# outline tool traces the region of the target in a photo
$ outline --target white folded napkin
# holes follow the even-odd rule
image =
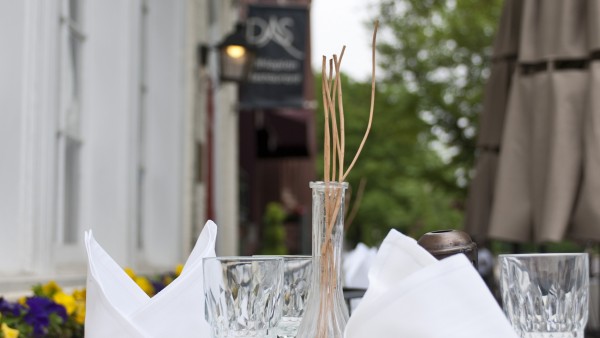
[[[392,229],[382,244],[369,274],[370,285],[362,301],[353,313],[345,329],[345,338],[399,337],[421,338],[518,338],[495,299],[468,259],[461,254],[438,261],[412,239]]]
[[[106,252],[95,240],[90,229],[85,235],[85,241],[88,257],[88,267],[86,305],[85,338],[106,337],[114,338],[151,337],[210,337],[210,327],[204,317],[204,304],[202,258],[215,256],[215,244],[217,227],[212,221],[208,221],[199,237],[193,250],[185,264],[180,276],[151,298],[143,291]]]
[[[366,288],[369,286],[368,273],[373,263],[377,253],[377,248],[370,248],[363,243],[358,243],[355,249],[345,254],[343,258],[343,264],[344,286],[354,288]]]

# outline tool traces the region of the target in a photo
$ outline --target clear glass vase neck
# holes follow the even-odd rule
[[[297,337],[304,338],[343,338],[343,332],[349,317],[347,308],[343,298],[341,278],[341,261],[344,226],[344,207],[345,193],[348,186],[347,182],[311,182],[310,186],[312,190],[312,214],[313,274],[311,290],[309,294],[308,304],[301,324],[299,328]]]

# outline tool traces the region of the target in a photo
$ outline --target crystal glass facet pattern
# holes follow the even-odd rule
[[[283,281],[283,257],[214,257],[204,259],[204,287],[206,312],[206,319],[212,327],[213,338],[246,337],[276,337],[275,329],[281,317]]]
[[[307,302],[310,288],[312,273],[312,256],[284,256],[284,266],[283,301],[282,318],[278,327],[278,336],[282,338],[291,338],[295,337],[299,326],[302,319]]]
[[[500,283],[504,310],[515,330],[524,338],[584,338],[583,333],[588,317],[589,278],[588,254],[534,254],[500,255],[501,275]]]

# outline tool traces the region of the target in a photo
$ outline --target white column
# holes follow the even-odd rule
[[[238,132],[238,113],[236,109],[237,93],[237,86],[233,84],[221,84],[217,92],[217,102],[214,119],[215,140],[214,145],[214,176],[215,182],[214,187],[215,197],[216,221],[219,227],[217,250],[217,255],[237,255],[239,251],[238,245],[239,203],[239,190],[238,183],[239,179]]]
[[[27,253],[24,247],[26,238],[19,238],[25,235],[20,232],[19,215],[19,205],[21,190],[19,182],[21,169],[19,153],[23,147],[21,134],[22,116],[22,91],[23,83],[22,79],[25,27],[24,22],[26,15],[25,10],[27,1],[1,1],[0,6],[0,40],[3,44],[2,61],[0,65],[0,74],[4,74],[0,82],[0,101],[3,107],[0,116],[0,155],[2,159],[2,165],[0,165],[0,232],[2,236],[0,248],[0,274],[9,274],[14,273],[22,267],[22,257]]]
[[[17,193],[10,199],[18,202],[18,221],[12,226],[18,229],[19,236],[4,238],[14,238],[18,240],[5,243],[9,248],[16,243],[19,260],[14,260],[15,254],[6,253],[8,258],[13,262],[2,266],[7,267],[16,262],[24,272],[36,274],[49,273],[53,270],[51,246],[55,224],[54,184],[55,166],[55,145],[57,94],[56,86],[58,57],[55,41],[58,35],[58,2],[29,0],[22,2],[12,2],[14,10],[5,12],[8,16],[16,15],[12,27],[2,30],[11,35],[25,27],[21,36],[14,35],[23,41],[20,49],[16,46],[16,50],[22,52],[20,60],[12,59],[4,60],[2,66],[10,67],[14,71],[9,90],[21,90],[12,100],[20,99],[20,106],[16,110],[6,109],[9,115],[13,112],[20,112],[20,126],[13,126],[14,130],[8,132],[9,134],[18,133],[20,139],[8,143],[19,145],[13,149],[20,156],[18,161],[7,160],[7,166],[18,164],[18,176],[0,175],[19,183],[18,190],[7,189]],[[16,10],[17,4],[24,5],[24,15],[19,17]],[[13,17],[7,17],[10,26]],[[7,50],[13,49],[7,46]]]
[[[132,41],[132,19],[136,13],[130,2],[112,1],[86,1],[84,20],[86,36],[82,61],[84,66],[82,74],[83,90],[82,119],[83,146],[82,159],[82,222],[85,229],[93,229],[95,238],[120,265],[132,265],[129,249],[131,229],[136,225],[130,223],[129,214],[132,204],[129,198],[131,170],[130,157],[132,112],[136,107],[135,103],[138,98],[137,88],[133,84],[131,68],[137,65],[132,61],[137,52],[137,41]]]
[[[203,20],[203,15],[206,11],[201,7],[202,3],[198,0],[186,0],[185,25],[184,76],[185,86],[183,136],[183,168],[182,173],[183,177],[182,184],[182,244],[180,247],[180,251],[182,258],[187,257],[192,249],[192,244],[195,238],[195,227],[194,212],[196,196],[195,186],[196,164],[196,130],[197,126],[196,119],[196,97],[198,89],[198,81],[197,46],[199,42],[199,37],[203,32],[198,29],[201,26],[196,23]]]
[[[238,184],[239,180],[238,131],[238,116],[237,107],[238,97],[236,84],[228,83],[218,83],[218,63],[214,52],[210,63],[213,79],[216,79],[214,123],[213,165],[214,169],[214,194],[216,219],[219,229],[217,244],[217,255],[235,255],[239,253],[239,224],[239,189]],[[233,31],[238,14],[228,1],[219,1],[219,17],[217,21],[217,25],[212,27],[212,37],[214,44],[221,41],[223,37]]]
[[[181,250],[183,222],[184,151],[185,97],[185,0],[171,1],[149,0],[148,27],[148,65],[147,69],[148,91],[146,130],[146,151],[144,155],[147,170],[145,199],[143,208],[144,212],[144,257],[147,263],[158,268],[173,268],[174,263],[181,261]]]

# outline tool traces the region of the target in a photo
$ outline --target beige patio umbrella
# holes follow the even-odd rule
[[[477,143],[478,155],[476,166],[476,174],[469,188],[469,196],[467,204],[466,229],[475,241],[481,242],[487,239],[496,175],[499,151],[504,123],[506,109],[512,76],[515,67],[518,48],[518,38],[520,31],[520,14],[521,8],[520,1],[509,0],[504,5],[499,27],[495,40],[491,62],[491,73],[485,88],[483,108],[480,118],[479,131]]]
[[[476,169],[477,173],[471,187],[467,215],[467,229],[480,241],[488,237],[517,242],[546,242],[559,241],[567,237],[589,240],[600,240],[600,133],[600,108],[595,97],[600,93],[600,65],[596,59],[600,46],[599,30],[600,0],[516,0],[506,2],[498,36],[495,45],[495,51],[515,51],[516,62],[510,80],[502,80],[509,85],[507,90],[492,90],[490,83],[508,71],[494,64],[486,92],[486,103],[480,125],[479,146],[481,150]],[[486,154],[486,149],[499,150],[497,165],[489,158],[495,153]],[[497,139],[501,130],[497,149],[491,146],[491,134]],[[511,56],[497,53],[504,58],[494,58],[510,64]]]

